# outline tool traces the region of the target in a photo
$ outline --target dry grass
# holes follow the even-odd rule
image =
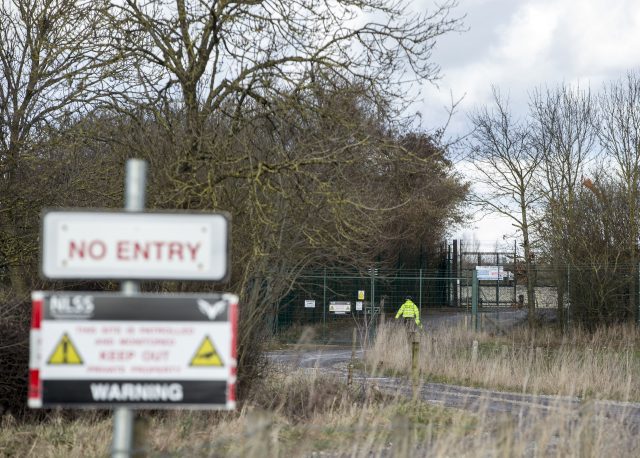
[[[343,457],[407,457],[422,456],[445,457],[503,457],[520,456],[595,457],[606,456],[627,457],[640,456],[640,445],[635,431],[618,419],[604,418],[587,409],[579,413],[559,410],[544,417],[517,418],[492,414],[489,410],[473,414],[405,399],[386,396],[361,386],[349,389],[338,380],[312,372],[295,371],[270,375],[263,386],[241,410],[233,413],[171,412],[147,415],[149,426],[146,440],[148,456],[283,457],[318,456]],[[28,457],[88,457],[109,455],[111,420],[88,413],[80,419],[69,421],[54,413],[45,423],[17,425],[5,417],[0,434],[0,455]]]
[[[591,334],[578,330],[573,330],[563,338],[552,329],[527,330],[518,328],[506,336],[495,336],[485,333],[474,333],[462,328],[450,328],[431,331],[420,335],[420,370],[428,380],[539,394],[556,394],[625,401],[640,401],[640,386],[637,382],[640,378],[640,331],[634,326],[620,326],[611,328],[603,328]],[[372,350],[367,353],[367,366],[390,372],[408,372],[411,358],[406,330],[389,323],[379,328]],[[480,342],[477,361],[472,360],[472,340]]]
[[[111,433],[111,425],[109,421],[90,414],[81,419],[72,421],[59,414],[52,414],[46,422],[38,423],[16,423],[11,416],[7,415],[2,418],[2,427],[0,431],[0,456],[9,457],[74,457],[93,456],[106,456],[109,450]]]
[[[473,427],[475,420],[473,416],[464,412],[387,396],[363,387],[349,388],[336,378],[313,371],[272,372],[239,412],[230,413],[192,412],[181,411],[146,414],[148,424],[146,442],[150,456],[228,456],[232,457],[303,456],[324,450],[358,452],[365,449],[372,450],[390,449],[398,436],[404,446],[435,437],[443,431],[457,431],[461,434]],[[66,419],[59,414],[54,413],[45,421],[38,424],[18,424],[8,416],[4,416],[0,436],[0,456],[49,457],[81,457],[106,456],[110,453],[111,419],[88,413],[75,420]]]
[[[628,457],[640,456],[640,443],[637,439],[638,425],[626,418],[606,418],[587,404],[578,412],[560,406],[533,414],[518,416],[494,413],[487,405],[476,414],[382,393],[370,385],[346,386],[343,380],[316,370],[280,370],[272,370],[254,389],[239,411],[230,413],[182,412],[146,413],[148,456],[283,457],[318,456],[343,457],[405,457],[422,456],[445,457],[512,457],[596,457],[605,456]],[[561,340],[548,331],[532,334],[522,330],[501,338],[452,329],[423,337],[421,367],[433,377],[494,387],[498,386],[533,392],[550,392],[568,394],[590,393],[598,397],[636,399],[638,395],[638,332],[631,327],[614,330],[601,330],[596,336],[577,332]],[[40,424],[18,424],[8,416],[3,417],[0,433],[0,456],[51,457],[108,456],[110,448],[112,420],[88,412],[72,420],[55,413]],[[389,326],[380,329],[373,350],[368,352],[369,365],[382,363],[386,370],[407,371],[410,361],[405,333]],[[478,362],[470,363],[470,349],[473,338],[481,341]]]

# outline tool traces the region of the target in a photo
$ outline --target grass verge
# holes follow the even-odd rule
[[[640,331],[634,326],[618,326],[599,329],[594,334],[575,329],[563,336],[549,328],[530,330],[522,328],[517,328],[503,336],[471,332],[462,328],[439,329],[419,335],[420,345],[419,368],[426,380],[537,394],[554,394],[623,401],[640,401],[640,386],[637,382],[640,377]],[[409,340],[405,329],[393,324],[385,324],[379,328],[373,347],[367,352],[366,365],[379,373],[407,374],[411,367],[411,357]],[[479,342],[477,356],[473,356],[472,348],[474,339]]]
[[[272,372],[238,411],[229,413],[193,412],[188,411],[140,413],[147,421],[146,456],[245,457],[398,457],[431,456],[436,457],[497,456],[640,456],[640,446],[633,424],[622,418],[605,418],[588,409],[580,412],[549,411],[542,416],[528,416],[520,419],[486,410],[470,413],[406,398],[386,395],[364,385],[347,387],[341,380],[310,370]],[[36,424],[18,424],[7,416],[3,418],[0,434],[0,455],[27,457],[94,457],[110,455],[111,419],[88,412],[75,415],[75,419],[53,412],[46,421]]]
[[[347,450],[381,450],[393,448],[396,438],[410,434],[414,441],[424,441],[445,431],[459,430],[461,436],[477,422],[474,415],[461,411],[385,395],[362,386],[349,388],[337,378],[312,371],[293,371],[272,371],[238,411],[230,413],[173,411],[165,412],[140,412],[147,424],[145,442],[149,456],[228,456],[232,457],[259,456],[305,456],[318,452],[341,453]],[[10,415],[3,418],[0,434],[0,456],[43,457],[90,457],[109,456],[112,426],[110,417],[89,412],[77,414],[75,419],[53,411],[44,422],[18,424]]]

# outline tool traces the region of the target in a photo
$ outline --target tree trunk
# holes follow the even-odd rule
[[[640,311],[636,305],[637,303],[637,283],[638,279],[637,252],[637,240],[638,238],[636,209],[637,195],[637,191],[633,185],[633,189],[630,193],[630,198],[628,199],[629,211],[629,218],[631,230],[629,236],[630,265],[629,294],[629,304],[630,312],[628,316],[634,317],[636,323],[640,322]],[[637,180],[632,181],[637,182]]]
[[[630,259],[630,268],[629,291],[629,300],[630,316],[634,317],[636,323],[640,322],[640,309],[637,305],[637,298],[638,292],[637,288],[638,276],[637,256],[636,255],[635,250],[633,250]]]
[[[525,267],[527,278],[527,290],[528,312],[528,322],[530,327],[533,327],[535,322],[535,300],[533,263],[531,261],[531,252],[529,243],[528,238],[525,238],[524,248],[525,258]]]
[[[28,292],[28,285],[24,263],[25,261],[21,255],[23,251],[19,245],[20,241],[15,214],[14,208],[8,208],[6,213],[7,218],[3,223],[3,232],[1,238],[7,246],[5,251],[8,255],[6,260],[8,265],[8,270],[11,292],[14,298],[21,299],[27,296]]]
[[[25,273],[23,265],[14,265],[9,267],[9,276],[12,296],[16,299],[25,299],[28,295],[29,291],[25,277]]]
[[[531,329],[533,328],[535,321],[535,301],[534,280],[532,258],[528,227],[527,211],[524,196],[524,194],[521,199],[521,207],[523,242],[525,261],[525,269],[527,281],[528,322]]]
[[[566,280],[565,275],[566,271],[557,259],[554,263],[555,265],[556,286],[557,296],[557,310],[558,328],[561,334],[564,334],[566,330],[565,322],[566,322],[565,306],[564,295],[566,290],[567,292],[565,281]]]
[[[6,259],[8,266],[11,292],[15,298],[22,299],[28,295],[28,283],[26,278],[25,261],[23,257],[24,252],[21,248],[20,241],[22,235],[19,226],[20,218],[18,214],[19,202],[18,194],[20,187],[19,169],[18,171],[20,145],[18,128],[15,122],[11,129],[9,148],[7,152],[8,161],[5,174],[6,183],[4,188],[5,194],[2,199],[5,207],[3,212],[6,219],[0,222],[0,228],[2,232],[0,239],[4,241],[5,247]]]

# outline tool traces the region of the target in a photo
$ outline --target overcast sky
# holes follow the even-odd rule
[[[599,89],[602,83],[623,77],[627,71],[640,68],[640,0],[459,0],[458,14],[466,14],[465,25],[469,30],[463,33],[450,34],[441,38],[434,53],[434,60],[442,66],[442,78],[437,87],[425,86],[415,109],[422,113],[423,127],[428,129],[442,124],[446,118],[444,107],[451,99],[465,96],[449,128],[451,134],[463,133],[469,129],[467,113],[474,108],[490,102],[492,84],[498,87],[503,95],[508,96],[515,113],[525,114],[529,90],[541,85],[554,86],[561,83]],[[488,219],[476,223],[475,236],[488,248],[504,235],[513,231],[505,221]],[[429,0],[413,0],[416,7],[427,8],[434,3]],[[466,234],[471,239],[472,231],[467,227]],[[457,232],[453,237],[461,237],[463,233]]]

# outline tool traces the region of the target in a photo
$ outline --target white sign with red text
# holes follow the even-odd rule
[[[50,211],[44,213],[42,227],[42,276],[51,279],[85,279],[132,280],[155,279],[224,281],[228,275],[228,258],[229,218],[223,214],[189,213],[140,213],[118,212]]]

